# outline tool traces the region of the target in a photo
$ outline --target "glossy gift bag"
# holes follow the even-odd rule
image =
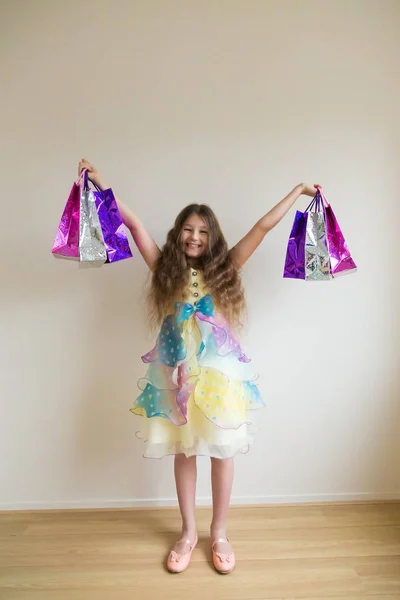
[[[305,248],[306,232],[308,215],[307,211],[303,212],[297,211],[294,220],[288,243],[284,271],[284,278],[305,279]]]
[[[83,175],[83,185],[81,186],[80,203],[80,220],[79,249],[80,261],[93,265],[100,265],[105,263],[107,259],[107,255],[106,248],[97,210],[93,192],[89,187],[87,170]]]
[[[96,186],[96,190],[93,194],[107,253],[107,262],[111,263],[133,257],[132,255],[122,219],[112,189],[102,190]]]
[[[320,191],[323,202],[325,216],[328,248],[330,259],[331,272],[333,277],[350,272],[355,271],[357,267],[352,257],[338,222],[331,206],[327,200],[322,189]]]
[[[71,259],[79,260],[79,237],[80,215],[80,203],[82,176],[73,185],[59,224],[55,240],[52,249],[52,253],[56,256]]]
[[[325,217],[323,203],[322,199],[318,191],[312,202],[307,213],[306,241],[305,242],[305,280],[327,280],[331,279],[330,263],[328,250]]]

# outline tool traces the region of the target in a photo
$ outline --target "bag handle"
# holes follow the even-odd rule
[[[104,191],[104,190],[101,189],[96,183],[91,180],[92,185],[96,188],[97,192],[101,193],[102,195]]]
[[[304,212],[320,212],[325,210],[325,208],[329,206],[328,202],[321,186],[317,186],[316,193],[313,199],[308,206]]]
[[[314,197],[306,209],[305,212],[319,212],[320,198],[319,192],[318,189]]]
[[[84,188],[86,191],[89,190],[89,181],[88,172],[89,171],[85,170],[84,179]]]
[[[83,169],[81,173],[76,182],[77,185],[82,186],[84,190],[88,190],[89,188],[89,182],[88,171],[87,169]]]
[[[329,202],[328,202],[323,190],[324,189],[320,186],[321,187],[317,188],[319,190],[322,201],[325,208],[329,207]]]
[[[78,185],[81,185],[84,180],[85,177],[87,172],[87,169],[82,169],[82,170],[76,181],[77,186]]]
[[[83,169],[76,182],[77,185],[81,185],[83,182],[83,187],[85,190],[89,189],[89,180],[99,193],[103,193],[103,191],[96,183],[89,179],[88,171],[87,169]]]

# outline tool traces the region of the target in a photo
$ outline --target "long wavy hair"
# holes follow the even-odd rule
[[[230,325],[234,328],[240,328],[245,312],[245,302],[244,293],[239,272],[228,251],[228,246],[216,217],[211,208],[204,204],[191,204],[182,210],[176,218],[173,228],[169,231],[166,242],[153,272],[149,296],[149,308],[151,321],[153,325],[160,323],[170,308],[171,300],[181,295],[189,283],[189,262],[183,249],[182,240],[183,226],[190,216],[197,215],[208,225],[208,245],[203,254],[193,266],[201,270],[207,290],[212,296],[215,303]]]

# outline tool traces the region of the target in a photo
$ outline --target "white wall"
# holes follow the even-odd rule
[[[324,284],[282,280],[282,269],[293,212],[271,233],[244,271],[250,315],[245,342],[261,373],[260,385],[269,407],[261,414],[258,440],[248,455],[237,457],[234,502],[288,501],[400,497],[399,276],[398,272],[399,176],[399,102],[400,4],[395,0],[235,0],[17,1],[1,3],[1,162],[2,174],[1,263],[1,330],[0,508],[119,505],[175,502],[171,458],[155,461],[141,459],[142,445],[134,436],[139,418],[128,413],[143,369],[139,356],[150,348],[152,338],[144,323],[143,287],[148,274],[137,250],[133,260],[97,270],[78,270],[77,264],[54,259],[49,250],[81,155],[92,159],[118,193],[140,215],[160,244],[179,209],[191,201],[207,201],[215,210],[232,245],[267,210],[300,181],[323,183],[359,266],[359,273]],[[199,502],[209,498],[208,461],[200,459]]]

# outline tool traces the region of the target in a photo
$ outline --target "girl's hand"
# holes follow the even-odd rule
[[[89,181],[90,180],[102,189],[105,189],[100,173],[96,169],[87,159],[83,158],[79,163],[78,171],[78,175],[82,174],[81,173],[85,168],[88,172]]]
[[[301,194],[306,195],[312,197],[314,197],[316,193],[316,190],[321,187],[319,184],[316,184],[312,187],[309,186],[303,183],[299,185],[301,185]]]

